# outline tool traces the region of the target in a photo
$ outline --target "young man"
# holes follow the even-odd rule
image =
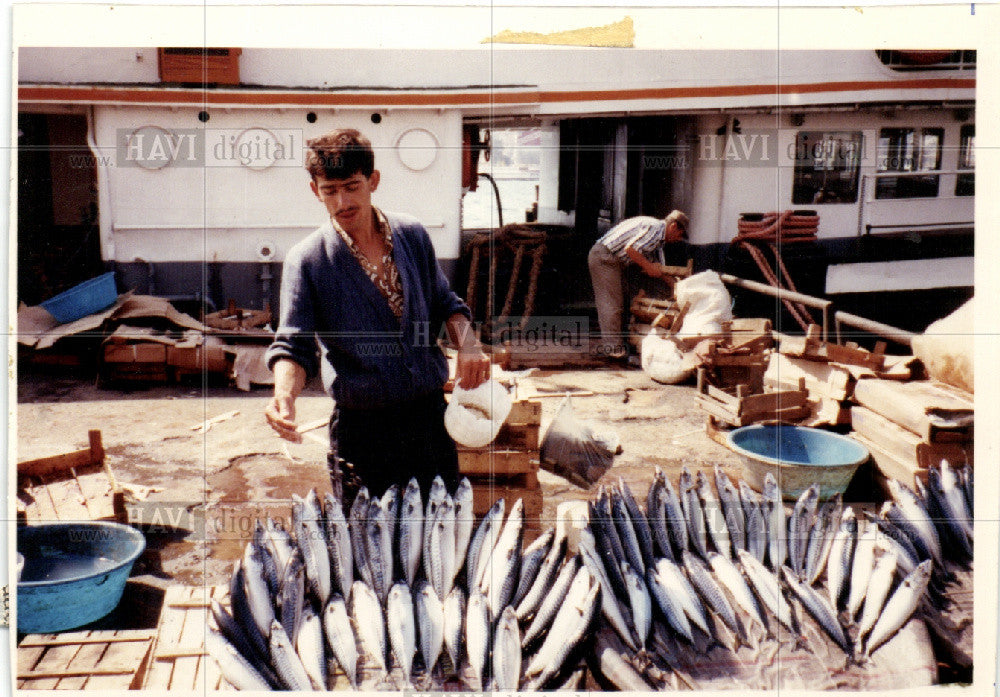
[[[442,388],[448,377],[448,362],[435,341],[443,324],[453,344],[459,347],[456,379],[471,389],[488,378],[490,365],[470,325],[471,311],[451,289],[439,266],[426,230],[416,220],[376,209],[370,200],[380,181],[370,141],[357,131],[345,128],[307,142],[306,167],[311,176],[310,188],[329,213],[330,220],[290,250],[283,265],[279,329],[265,357],[275,376],[274,396],[264,411],[267,422],[281,437],[298,442],[294,404],[307,379],[320,371],[336,406],[331,421],[329,464],[335,491],[341,483],[348,499],[363,483],[372,495],[380,495],[393,483],[404,485],[414,475],[426,491],[435,475],[441,475],[452,490],[458,482],[457,451],[443,424],[445,402]]]
[[[675,209],[663,221],[646,215],[627,219],[614,226],[594,244],[589,253],[588,261],[595,297],[601,334],[601,344],[598,353],[612,360],[623,360],[627,355],[622,328],[624,305],[623,281],[625,269],[630,262],[637,264],[644,273],[651,277],[664,278],[659,267],[647,258],[665,244],[686,240],[689,221],[687,215]]]

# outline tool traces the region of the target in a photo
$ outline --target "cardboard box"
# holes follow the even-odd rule
[[[104,346],[104,363],[165,363],[167,355],[167,346],[161,343],[147,342],[137,343],[109,343]]]
[[[166,360],[169,366],[186,370],[228,373],[232,366],[232,358],[223,346],[214,345],[206,346],[171,346],[167,348]]]

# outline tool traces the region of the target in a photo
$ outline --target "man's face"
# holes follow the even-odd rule
[[[664,241],[668,243],[681,241],[684,237],[684,234],[681,228],[676,221],[672,221],[666,225],[664,233]]]
[[[329,179],[317,175],[311,183],[312,191],[326,208],[330,216],[350,235],[368,230],[371,223],[371,193],[377,189],[380,176],[376,169],[368,178],[359,172],[345,179]]]

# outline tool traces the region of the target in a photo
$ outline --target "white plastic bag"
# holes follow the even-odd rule
[[[453,390],[451,399],[445,413],[444,420],[447,431],[456,442],[464,446],[476,448],[486,446],[495,439],[512,408],[512,400],[507,391],[496,380],[488,380],[471,390],[466,390],[457,385]]]
[[[682,352],[674,340],[657,335],[653,329],[642,341],[640,351],[642,368],[654,381],[665,384],[678,384],[686,381],[693,375],[694,369],[689,367],[686,363]]]
[[[683,320],[680,334],[687,337],[722,333],[722,322],[732,319],[731,298],[718,273],[711,271],[704,271],[677,282],[675,289],[675,296],[679,308],[688,303],[689,308]]]

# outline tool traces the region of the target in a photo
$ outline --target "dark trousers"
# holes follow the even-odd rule
[[[403,490],[412,476],[419,482],[425,500],[434,477],[440,474],[449,492],[454,492],[458,481],[458,459],[455,444],[444,427],[444,412],[447,405],[443,391],[439,390],[424,397],[389,407],[368,410],[336,409],[330,423],[331,452],[327,456],[335,493],[340,487],[345,505],[349,507],[361,485],[365,486],[371,496],[381,496],[394,482]]]

